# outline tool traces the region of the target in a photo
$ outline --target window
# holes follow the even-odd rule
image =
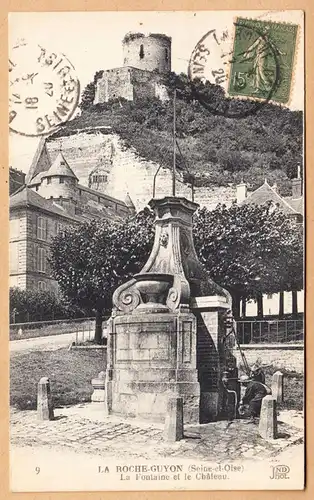
[[[273,294],[267,294],[267,299],[270,300],[273,298]]]
[[[10,237],[11,239],[18,238],[20,233],[20,219],[11,219],[10,222]]]
[[[47,221],[44,217],[38,216],[37,219],[37,238],[41,240],[46,240],[47,238]]]
[[[140,46],[139,56],[141,60],[142,59],[144,58],[144,47],[142,43]]]
[[[64,183],[64,178],[63,177],[59,177],[59,183]]]
[[[46,283],[42,281],[39,281],[38,284],[38,290],[42,291],[46,291],[47,287],[46,288]]]
[[[165,48],[165,59],[167,63],[169,59],[169,53],[167,48]]]
[[[47,177],[47,184],[51,184],[51,177]]]
[[[42,272],[46,272],[46,249],[44,248],[38,248],[37,251],[37,271]]]

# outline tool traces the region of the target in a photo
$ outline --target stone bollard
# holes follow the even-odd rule
[[[179,397],[169,397],[167,404],[167,412],[165,420],[164,437],[166,441],[173,442],[183,439],[183,398]]]
[[[39,420],[54,420],[54,414],[51,395],[50,390],[50,383],[48,377],[42,377],[38,383],[37,406],[37,415]]]
[[[92,385],[94,390],[92,394],[91,399],[92,402],[101,403],[105,401],[105,391],[106,373],[103,371],[101,371],[96,378],[92,379],[91,382]]]
[[[262,403],[260,418],[259,425],[259,433],[263,439],[275,439],[277,436],[277,420],[276,401],[271,394],[263,398]]]
[[[271,387],[272,391],[272,395],[276,400],[278,403],[282,403],[284,399],[283,388],[283,374],[279,371],[277,371],[273,374]]]

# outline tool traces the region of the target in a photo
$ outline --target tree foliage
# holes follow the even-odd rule
[[[208,270],[212,278],[230,291],[236,305],[243,298],[256,298],[262,293],[275,293],[281,291],[301,290],[303,286],[303,253],[302,226],[287,218],[279,209],[274,209],[270,204],[260,205],[245,205],[241,206],[235,204],[228,208],[220,204],[213,212],[203,208],[197,212],[194,219],[194,234],[195,246],[200,259]]]
[[[284,290],[301,290],[303,285],[302,280],[302,234],[300,226],[287,218],[283,213],[269,205],[258,206],[254,205],[234,206],[228,208],[221,204],[212,212],[203,207],[195,214],[193,226],[195,246],[200,259],[213,280],[229,290],[237,304],[241,298],[257,297],[261,293],[272,293]],[[58,234],[53,241],[51,263],[54,274],[65,297],[74,304],[89,311],[96,310],[100,317],[104,310],[110,310],[112,294],[116,288],[140,270],[146,262],[152,247],[154,234],[152,213],[148,210],[139,213],[137,217],[120,223],[110,223],[106,221],[94,221]]]

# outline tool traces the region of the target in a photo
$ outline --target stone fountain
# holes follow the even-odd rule
[[[199,261],[195,251],[192,232],[192,216],[199,205],[184,198],[168,196],[162,199],[152,199],[149,204],[155,213],[155,239],[151,254],[144,268],[129,281],[117,288],[113,295],[113,310],[108,327],[108,351],[106,385],[106,406],[109,413],[144,418],[164,422],[168,398],[175,395],[184,399],[184,422],[207,422],[217,419],[221,413],[223,397],[223,387],[222,378],[225,361],[224,339],[226,329],[224,319],[226,313],[231,307],[229,294],[210,279]]]

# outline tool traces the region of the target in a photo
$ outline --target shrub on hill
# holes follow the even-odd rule
[[[178,75],[171,73],[165,82],[170,98],[175,87],[177,91],[176,114],[176,132],[181,154],[177,154],[177,169],[188,170],[195,176],[197,186],[226,185],[244,180],[251,189],[256,189],[266,176],[269,182],[276,182],[283,196],[290,194],[290,179],[297,175],[297,165],[302,165],[303,124],[303,115],[301,111],[293,111],[278,105],[265,103],[255,114],[255,104],[249,101],[245,102],[227,98],[222,88],[216,85],[196,83],[198,95],[203,96],[222,112],[241,106],[246,112],[251,109],[254,113],[243,118],[231,118],[209,112],[195,97],[195,91],[184,74]],[[69,135],[78,129],[89,127],[109,126],[125,140],[126,144],[134,147],[142,157],[170,168],[172,164],[173,136],[173,100],[163,102],[156,98],[148,98],[133,102],[122,99],[116,99],[107,103],[94,105],[95,85],[102,72],[97,72],[93,80],[83,91],[81,104],[82,114],[71,121],[54,136]]]

